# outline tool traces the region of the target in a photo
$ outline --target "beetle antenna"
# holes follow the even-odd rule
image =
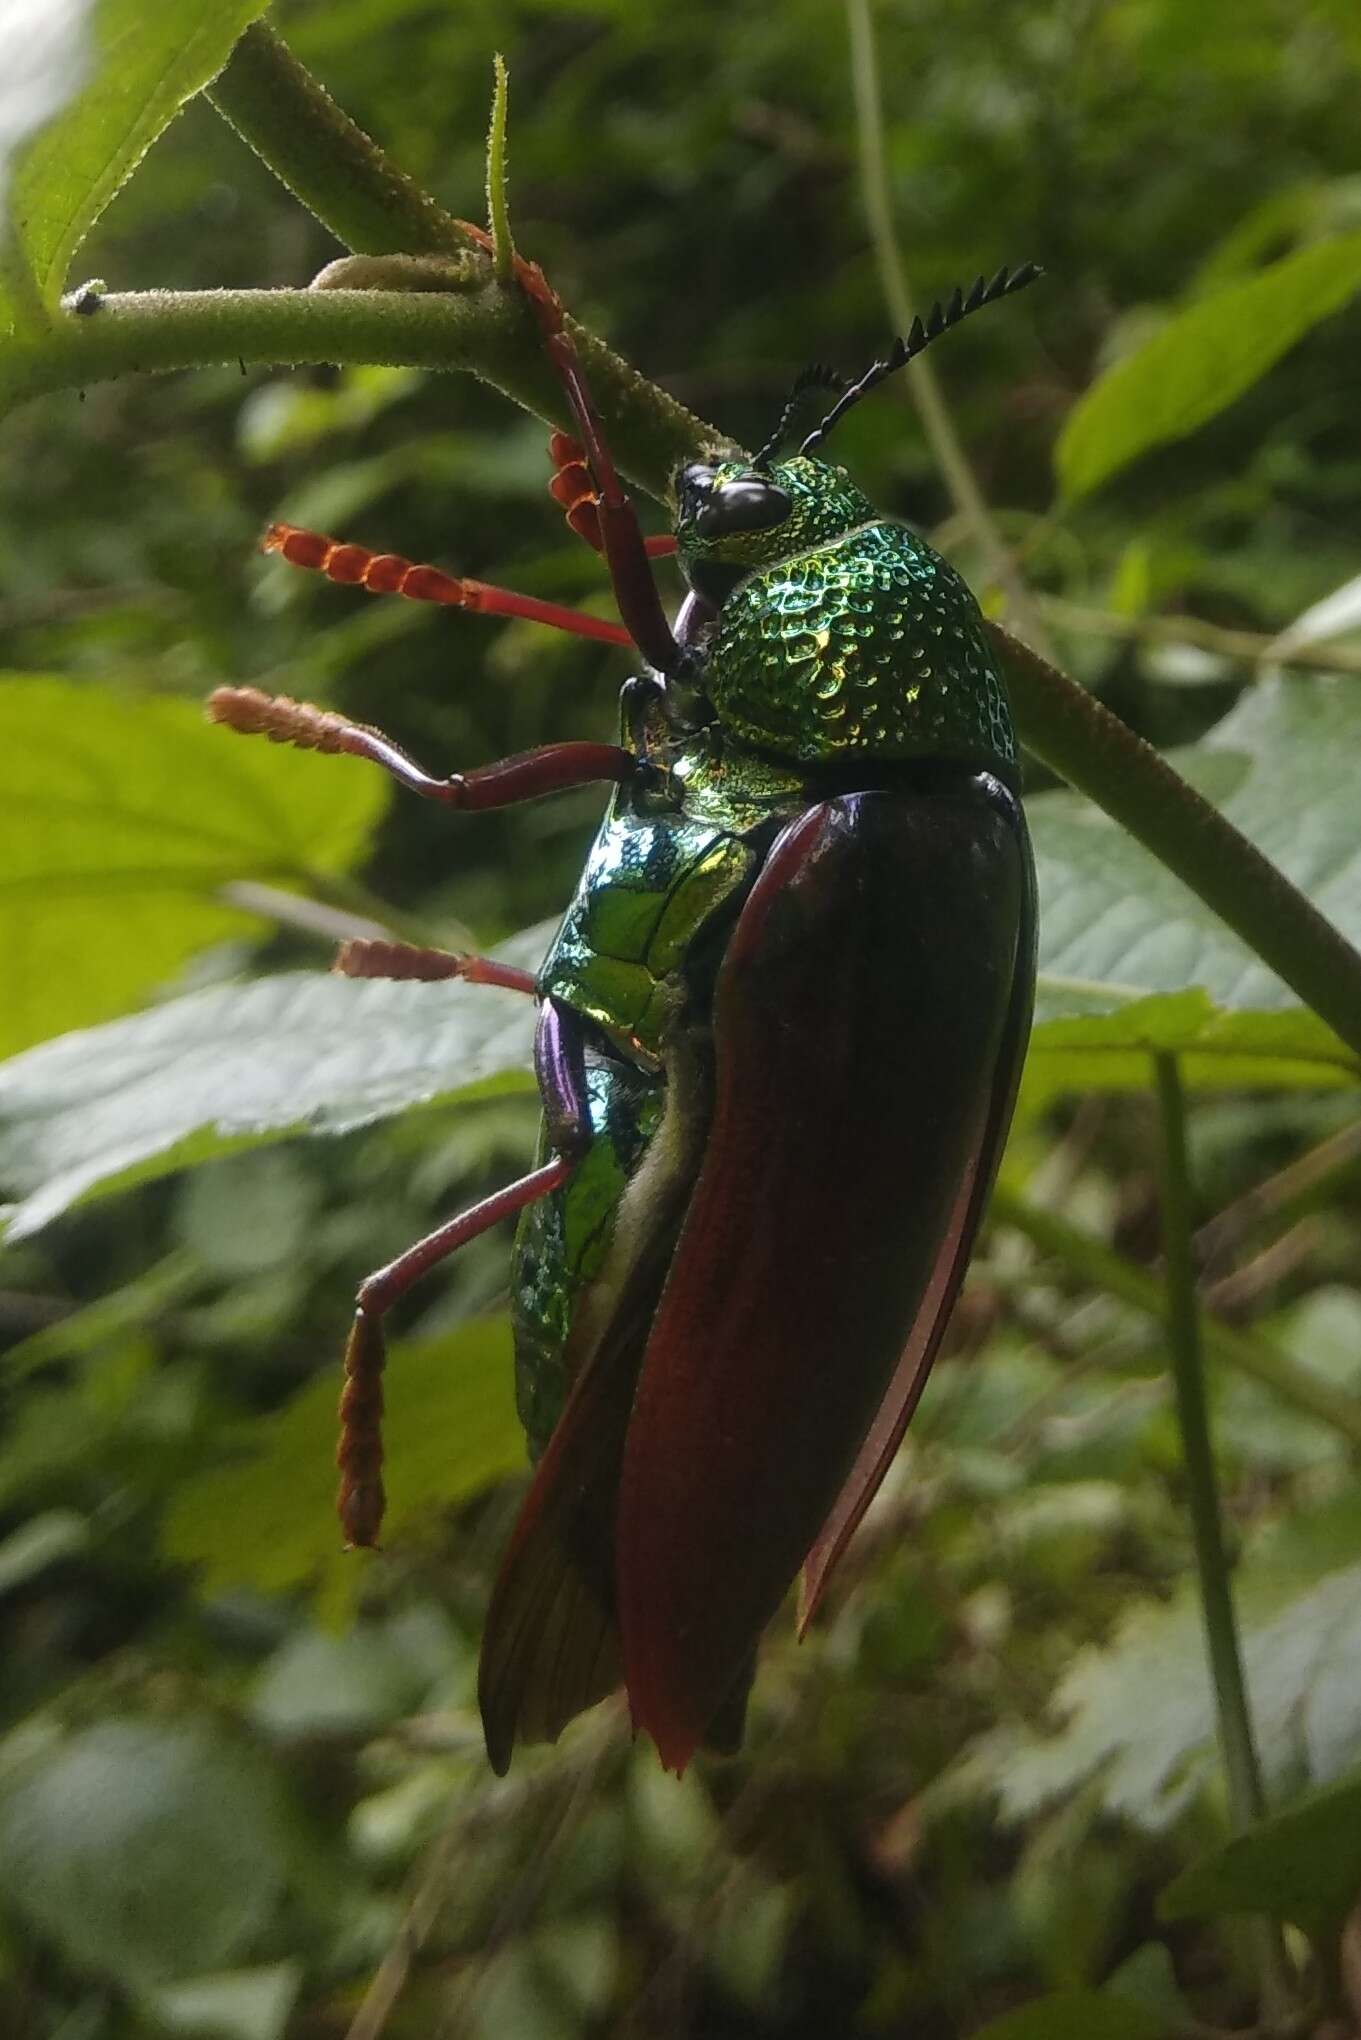
[[[847,388],[849,378],[823,363],[812,363],[800,371],[794,381],[776,426],[753,460],[752,467],[757,472],[765,472],[769,467],[807,393],[814,388],[841,392]]]
[[[872,364],[869,370],[843,393],[839,401],[798,449],[801,456],[811,454],[848,410],[879,383],[925,351],[933,341],[978,310],[1029,286],[1045,273],[1037,264],[1027,262],[1012,272],[1004,264],[989,281],[980,275],[967,293],[957,286],[947,303],[935,302],[926,318],[915,317],[907,334],[895,339],[886,356]]]

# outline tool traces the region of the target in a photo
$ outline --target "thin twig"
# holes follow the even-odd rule
[[[1182,1445],[1198,1584],[1232,1824],[1236,1832],[1245,1832],[1264,1818],[1266,1802],[1241,1654],[1210,1434],[1192,1246],[1191,1193],[1187,1154],[1185,1103],[1175,1056],[1158,1052],[1153,1058],[1162,1129],[1161,1171],[1167,1332]],[[1278,2022],[1290,2009],[1288,1974],[1279,1928],[1262,1918],[1255,1933],[1262,2010],[1269,2021]]]
[[[1127,1303],[1148,1317],[1161,1318],[1166,1308],[1161,1283],[1100,1240],[1022,1198],[1000,1183],[993,1194],[992,1215],[996,1223],[1012,1226],[1088,1284]],[[1361,1402],[1343,1393],[1259,1337],[1206,1315],[1202,1323],[1203,1345],[1213,1358],[1256,1381],[1339,1432],[1355,1448],[1361,1449]]]
[[[1205,619],[1178,613],[1155,613],[1127,616],[1071,603],[1055,596],[1039,597],[1044,616],[1058,628],[1080,634],[1159,643],[1184,644],[1258,666],[1289,666],[1361,674],[1361,646],[1342,644],[1295,644],[1276,649],[1277,640],[1269,635],[1217,625]]]
[[[1244,1264],[1201,1286],[1201,1292],[1208,1308],[1225,1313],[1238,1312],[1311,1257],[1321,1242],[1323,1230],[1317,1218],[1307,1216],[1255,1254]]]
[[[1053,647],[1039,612],[1019,574],[995,522],[949,412],[931,359],[923,357],[910,362],[905,372],[910,392],[934,457],[957,508],[982,549],[988,573],[1004,593],[1018,629],[1045,657],[1054,658]],[[883,118],[870,0],[846,0],[863,198],[884,296],[896,331],[905,335],[913,322],[914,303],[894,225],[885,164]]]
[[[1196,1248],[1201,1260],[1228,1252],[1259,1221],[1279,1211],[1361,1158],[1361,1119],[1342,1128],[1219,1211],[1196,1234]]]

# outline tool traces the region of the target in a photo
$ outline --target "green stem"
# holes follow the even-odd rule
[[[1042,618],[996,525],[947,406],[931,357],[921,357],[908,364],[905,377],[927,440],[963,523],[972,531],[983,552],[988,573],[1004,593],[1018,625],[1047,658],[1054,655]],[[881,284],[895,331],[905,334],[911,326],[915,307],[894,225],[886,166],[878,65],[870,0],[846,0],[851,56],[851,73],[859,142],[862,194]]]
[[[508,71],[503,57],[499,53],[494,57],[495,82],[487,149],[487,196],[488,224],[493,244],[493,266],[499,283],[508,287],[513,281],[515,252],[509,218],[507,148],[508,98]]]
[[[1150,1319],[1161,1320],[1167,1308],[1161,1283],[1095,1237],[1076,1228],[1054,1214],[1020,1198],[1002,1183],[994,1191],[990,1208],[994,1221],[1017,1229],[1043,1253],[1060,1262],[1091,1286],[1119,1298]],[[1204,1347],[1213,1359],[1244,1374],[1344,1436],[1355,1450],[1361,1451],[1361,1405],[1260,1339],[1230,1326],[1207,1313],[1200,1320]]]
[[[226,67],[206,90],[207,99],[280,179],[350,250],[368,253],[445,253],[466,251],[469,243],[457,220],[387,159],[375,143],[343,112],[270,27],[258,22],[242,34]]]
[[[30,342],[11,340],[0,352],[0,411],[40,394],[85,386],[123,374],[230,363],[379,363],[473,372],[524,408],[567,430],[572,426],[561,393],[517,296],[494,284],[486,256],[467,252],[441,270],[442,288],[109,293],[94,316],[63,315],[48,332]],[[638,477],[668,476],[679,462],[717,439],[692,414],[645,380],[595,337],[571,327],[612,433],[620,467]],[[399,284],[405,271],[389,277],[375,260],[373,274]]]
[[[1361,955],[1277,868],[1174,771],[1164,758],[1087,692],[998,625],[987,625],[1007,673],[1019,734],[1026,747],[1072,785],[1084,792],[1190,887],[1356,1053],[1361,1056]]]
[[[1210,1433],[1193,1262],[1191,1193],[1187,1155],[1185,1103],[1175,1056],[1161,1051],[1153,1056],[1162,1126],[1162,1197],[1167,1327],[1202,1613],[1232,1825],[1244,1833],[1265,1816],[1266,1803],[1241,1655]],[[1275,2024],[1289,2008],[1284,1957],[1278,1930],[1262,1919],[1256,1935],[1263,2013]]]

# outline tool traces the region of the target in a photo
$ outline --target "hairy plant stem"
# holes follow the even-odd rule
[[[1167,1331],[1183,1455],[1197,1577],[1231,1820],[1236,1832],[1245,1832],[1265,1816],[1266,1804],[1241,1654],[1210,1434],[1192,1250],[1192,1201],[1186,1142],[1186,1111],[1176,1057],[1161,1051],[1152,1057],[1161,1117],[1161,1183]],[[1284,1951],[1278,1930],[1264,1918],[1256,1923],[1255,1932],[1262,2010],[1269,2022],[1278,2023],[1288,2011],[1290,1999]]]
[[[227,364],[382,364],[471,372],[546,421],[568,430],[572,421],[519,295],[495,284],[487,256],[466,251],[441,269],[442,288],[410,287],[424,273],[403,258],[370,258],[362,272],[376,287],[106,294],[95,316],[64,315],[33,342],[13,340],[0,351],[0,412],[40,394],[81,388],[122,374]],[[722,442],[720,435],[646,380],[595,337],[569,322],[611,434],[620,468],[662,498],[676,464]]]
[[[1123,1300],[1146,1317],[1160,1320],[1167,1309],[1163,1289],[1158,1280],[1113,1250],[1106,1243],[1043,1208],[1017,1196],[1003,1183],[995,1188],[990,1206],[994,1222],[1012,1227],[1088,1285]],[[1262,1340],[1206,1314],[1200,1319],[1204,1348],[1217,1361],[1245,1375],[1344,1436],[1355,1451],[1361,1452],[1361,1405]]]
[[[389,161],[377,144],[344,113],[273,29],[262,22],[245,29],[227,65],[205,92],[209,101],[294,195],[352,251],[371,253],[459,253],[470,245],[457,220]]]
[[[1039,610],[1027,588],[998,529],[948,409],[931,357],[918,357],[903,372],[928,443],[963,525],[972,532],[983,553],[988,573],[1005,595],[1012,618],[1028,640],[1048,659],[1055,657],[1053,647]],[[885,158],[883,119],[871,0],[846,0],[863,200],[882,288],[895,331],[904,335],[911,326],[915,307],[894,225]]]

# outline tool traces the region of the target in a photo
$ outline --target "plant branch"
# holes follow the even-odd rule
[[[242,34],[226,67],[206,90],[208,100],[284,184],[347,248],[364,253],[462,253],[470,245],[457,220],[387,159],[379,147],[337,105],[270,26],[257,22]]]
[[[1185,1103],[1175,1056],[1162,1052],[1153,1057],[1162,1128],[1161,1183],[1167,1331],[1182,1446],[1199,1592],[1232,1825],[1236,1832],[1245,1832],[1265,1816],[1266,1804],[1241,1654],[1210,1432],[1193,1261],[1191,1191],[1187,1156]],[[1288,2002],[1284,1954],[1278,1931],[1265,1920],[1257,1922],[1256,1941],[1263,2013],[1274,2022],[1284,2015]]]
[[[907,383],[927,440],[960,517],[981,546],[989,575],[1003,591],[1017,626],[1047,658],[1055,656],[1048,633],[995,522],[949,412],[932,359],[920,356],[906,366]],[[915,308],[895,230],[885,162],[883,119],[870,0],[846,0],[860,159],[862,195],[883,292],[895,330],[904,335],[911,326]]]
[[[1177,774],[1164,758],[1093,697],[999,625],[986,625],[1007,671],[1020,739],[1037,757],[1088,796],[1180,878],[1357,1053],[1361,1056],[1361,955],[1266,857]]]
[[[1118,1298],[1151,1319],[1162,1321],[1166,1311],[1165,1293],[1156,1278],[1115,1252],[1104,1242],[998,1184],[993,1194],[991,1210],[994,1222],[1014,1228],[1090,1286]],[[1361,1453],[1361,1405],[1253,1334],[1233,1328],[1207,1313],[1200,1319],[1204,1349],[1213,1359],[1242,1373],[1341,1434]]]
[[[560,390],[518,296],[495,285],[486,256],[467,252],[440,267],[440,288],[418,288],[109,293],[93,316],[65,315],[32,344],[12,339],[0,352],[0,410],[41,394],[79,388],[129,372],[170,370],[235,362],[263,364],[375,363],[472,372],[538,416],[567,430],[572,426]],[[683,407],[648,382],[593,336],[573,324],[571,329],[610,425],[619,466],[661,496],[676,464],[719,438]],[[367,265],[373,279],[401,285],[411,273],[397,261]]]
[[[1207,620],[1175,612],[1157,612],[1128,616],[1075,604],[1057,597],[1042,597],[1041,604],[1045,617],[1061,629],[1079,634],[1149,643],[1191,646],[1233,660],[1269,668],[1275,665],[1361,674],[1361,646],[1345,644],[1303,643],[1275,650],[1275,636],[1217,625]]]

